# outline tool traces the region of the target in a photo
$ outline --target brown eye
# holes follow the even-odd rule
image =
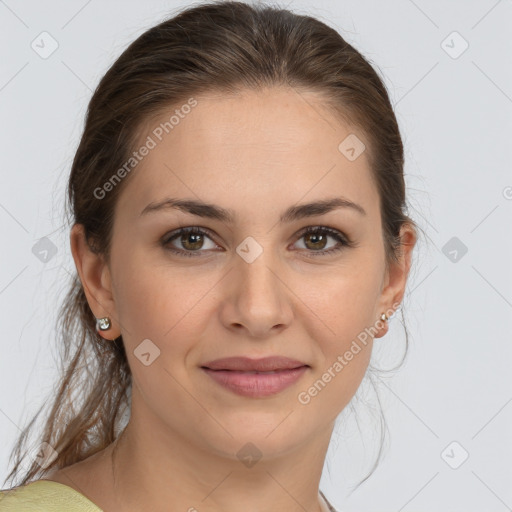
[[[208,231],[198,227],[186,227],[173,232],[162,240],[162,245],[168,250],[181,256],[200,256],[209,249],[212,250],[218,249],[218,245],[213,240]],[[300,240],[304,239],[304,249],[308,255],[316,256],[333,254],[343,249],[356,246],[357,245],[342,233],[334,229],[320,226],[306,228],[299,236]],[[334,239],[337,243],[326,249],[329,244],[329,239]],[[203,246],[209,240],[213,246],[207,247]]]
[[[314,256],[332,254],[343,249],[356,246],[356,245],[340,232],[334,229],[320,226],[316,226],[314,227],[309,227],[302,231],[300,235],[300,239],[304,239],[304,245],[307,250],[306,252]],[[326,249],[329,239],[335,239],[338,243]]]
[[[325,234],[311,233],[307,233],[304,237],[305,241],[306,239],[305,245],[310,249],[316,250],[320,250],[324,249],[327,243],[327,237]]]
[[[180,241],[185,250],[194,250],[201,249],[204,242],[203,234],[199,233],[187,233],[180,236]]]
[[[199,256],[208,249],[214,249],[218,247],[213,241],[207,231],[197,227],[187,227],[174,232],[162,241],[162,245],[167,249],[176,254],[187,256]],[[211,246],[205,248],[204,245],[207,240],[211,240]]]

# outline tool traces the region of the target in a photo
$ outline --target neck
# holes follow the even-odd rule
[[[116,510],[148,509],[156,512],[167,511],[172,503],[172,509],[193,512],[237,512],[241,510],[281,510],[289,512],[327,512],[328,508],[319,494],[319,484],[325,458],[334,423],[330,424],[322,433],[285,452],[268,456],[262,455],[259,461],[255,449],[246,446],[247,456],[241,460],[236,456],[237,450],[230,454],[216,451],[213,446],[200,446],[158,422],[150,428],[134,413],[133,407],[130,421],[113,450],[112,463],[113,494],[117,499]],[[144,416],[147,422],[147,410]],[[243,442],[236,446],[244,446]]]

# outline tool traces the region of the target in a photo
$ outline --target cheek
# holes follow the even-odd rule
[[[335,346],[349,341],[378,320],[375,311],[380,292],[383,268],[380,262],[373,259],[365,261],[363,257],[358,258],[354,262],[332,270],[319,280],[311,279],[303,280],[298,294],[321,321],[324,325],[325,339],[331,339]]]
[[[316,301],[311,307],[323,321],[316,327],[311,329],[310,337],[316,340],[322,354],[322,360],[309,380],[301,390],[302,394],[297,397],[300,404],[312,415],[315,411],[320,415],[332,415],[332,420],[343,410],[353,397],[361,383],[369,364],[373,344],[372,331],[368,330],[375,323],[374,312],[380,278],[375,274],[367,272],[342,273],[330,280],[324,294],[317,296]]]
[[[206,302],[204,298],[217,280],[210,275],[202,278],[189,272],[163,265],[148,264],[141,258],[134,257],[118,264],[119,272],[115,293],[116,309],[123,330],[127,332],[123,338],[125,343],[133,349],[143,340],[147,338],[153,341],[162,351],[172,352],[187,350],[186,343],[192,344],[200,332],[207,317],[204,310]]]
[[[193,280],[183,274],[161,267],[140,265],[137,272],[127,272],[126,277],[117,288],[118,312],[121,323],[126,333],[123,338],[129,364],[136,384],[147,402],[152,404],[156,411],[159,406],[159,397],[166,403],[178,404],[184,408],[187,404],[187,397],[180,384],[188,382],[189,376],[185,362],[189,353],[197,343],[204,328],[203,322],[206,316],[201,308],[203,304],[200,299],[205,295],[210,286],[200,280]]]

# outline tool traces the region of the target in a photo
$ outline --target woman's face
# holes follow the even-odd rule
[[[372,180],[363,144],[368,144],[363,133],[342,123],[321,105],[320,96],[277,88],[262,92],[245,91],[236,96],[198,95],[194,107],[181,109],[170,130],[161,127],[176,112],[174,107],[149,125],[139,139],[150,148],[130,174],[115,210],[111,257],[103,289],[95,291],[107,310],[98,310],[97,303],[90,301],[96,316],[110,315],[123,338],[134,383],[132,393],[132,418],[150,432],[173,436],[233,459],[240,448],[250,441],[265,455],[277,454],[300,447],[321,431],[326,432],[354,394],[366,371],[372,347],[372,334],[381,337],[387,329],[378,318],[402,299],[407,267],[386,269],[378,193]],[[242,374],[237,390],[223,385],[204,367],[209,361],[237,356],[255,359],[271,356],[285,356],[305,366],[283,390],[260,391],[274,377]],[[163,202],[171,199],[210,205],[177,208]],[[309,203],[341,201],[332,207],[302,207]],[[202,231],[175,236],[181,228],[198,228]],[[221,219],[212,208],[231,213],[231,219]],[[302,233],[308,227],[318,228],[311,233]],[[357,206],[343,206],[342,199]]]

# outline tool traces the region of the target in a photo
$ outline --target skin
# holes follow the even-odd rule
[[[362,131],[346,125],[323,106],[321,96],[281,87],[264,91],[244,91],[235,96],[198,95],[198,105],[146,156],[129,178],[116,206],[110,262],[88,250],[80,224],[71,229],[72,254],[94,316],[110,316],[114,326],[102,336],[111,339],[122,334],[133,378],[131,419],[120,440],[89,459],[54,473],[50,478],[79,490],[105,511],[170,510],[217,512],[276,510],[317,512],[325,509],[317,491],[335,419],[353,397],[368,367],[372,339],[306,406],[298,401],[297,394],[311,387],[365,329],[375,325],[381,314],[402,301],[416,237],[410,225],[402,228],[403,253],[399,261],[386,268],[378,192],[372,179],[365,152],[350,162],[337,147],[352,132],[365,142]],[[210,360],[237,355],[256,357],[285,354],[311,366],[297,383],[274,396],[258,399],[239,396],[219,386],[199,367]],[[173,209],[140,216],[141,211],[150,203],[168,197],[198,199],[234,210],[238,219],[232,225]],[[362,206],[367,215],[345,208],[280,225],[279,216],[290,205],[342,196]],[[299,233],[306,226],[331,226],[357,244],[327,255],[315,255],[315,250],[334,248],[340,243],[329,235],[324,245]],[[185,237],[163,246],[163,236],[183,226],[201,226],[212,234],[203,237],[203,245]],[[151,339],[161,354],[147,367],[133,353],[143,339]],[[235,250],[248,235],[264,249],[261,255],[249,264]],[[264,455],[253,467],[245,467],[235,454],[249,441]],[[142,141],[159,122],[170,118],[167,112],[140,132]],[[168,247],[197,252],[191,257],[172,254]],[[386,335],[388,325],[379,323],[375,338]]]

